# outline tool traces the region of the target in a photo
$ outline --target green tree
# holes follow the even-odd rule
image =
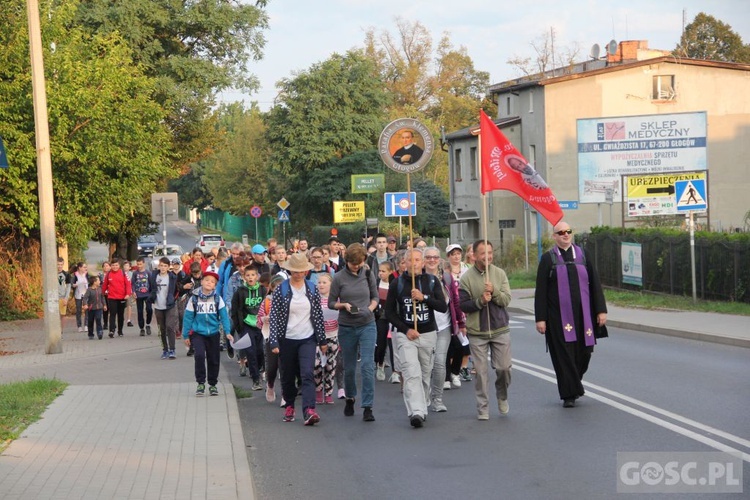
[[[674,52],[677,56],[690,58],[743,63],[750,63],[750,45],[743,44],[742,37],[733,31],[730,25],[718,20],[712,16],[701,12],[694,19],[691,23],[687,25]]]
[[[214,207],[238,215],[247,214],[253,205],[261,205],[268,212],[272,207],[270,200],[268,185],[268,164],[269,152],[265,136],[266,128],[259,109],[244,110],[241,104],[224,105],[220,110],[219,122],[226,131],[224,142],[211,157],[204,160],[205,167],[203,175],[203,181],[208,189]]]

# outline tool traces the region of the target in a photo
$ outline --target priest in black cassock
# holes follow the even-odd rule
[[[536,281],[535,304],[536,329],[540,334],[544,334],[556,375],[559,394],[565,408],[574,408],[576,399],[584,394],[582,378],[587,370],[597,337],[606,337],[607,308],[600,281],[591,259],[586,256],[581,248],[573,244],[572,230],[566,222],[561,221],[553,229],[554,248],[543,255],[539,264]]]

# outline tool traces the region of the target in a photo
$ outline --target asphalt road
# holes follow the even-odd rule
[[[501,418],[495,409],[488,422],[477,421],[472,383],[445,393],[446,413],[430,415],[423,429],[414,429],[409,426],[398,385],[376,382],[375,423],[363,423],[359,409],[354,417],[344,417],[342,400],[333,405],[320,407],[321,423],[310,429],[300,422],[284,423],[278,403],[268,404],[260,391],[238,402],[258,498],[364,499],[407,498],[605,498],[617,495],[617,452],[689,452],[714,451],[723,444],[750,454],[750,386],[747,382],[750,350],[610,328],[610,335],[596,349],[586,381],[591,384],[574,409],[563,409],[559,401],[550,362],[542,338],[534,330],[532,317],[515,315],[512,326],[514,369],[510,393],[510,415]],[[235,385],[250,390],[250,380],[239,377],[237,365],[224,357],[223,365]],[[745,461],[743,489],[750,492],[750,468]]]

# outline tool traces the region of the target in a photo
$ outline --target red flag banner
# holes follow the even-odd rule
[[[526,160],[510,142],[488,116],[480,109],[481,159],[481,194],[496,190],[506,190],[514,192],[536,209],[541,215],[553,225],[557,224],[564,216],[556,198],[542,177]]]

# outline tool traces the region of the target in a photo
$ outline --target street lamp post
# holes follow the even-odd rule
[[[54,213],[54,202],[51,166],[49,133],[40,23],[38,0],[27,0],[27,11],[29,27],[29,38],[32,79],[33,101],[37,155],[37,167],[41,249],[42,257],[43,302],[44,326],[47,340],[45,350],[46,354],[58,354],[62,352],[62,337],[58,298],[56,262],[57,255]]]

